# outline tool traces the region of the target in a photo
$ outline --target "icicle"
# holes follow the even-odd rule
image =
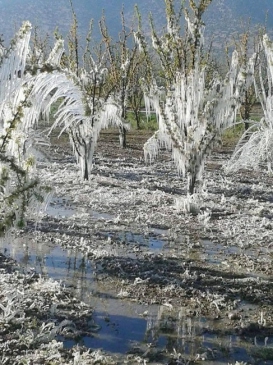
[[[19,31],[16,35],[14,39],[11,47],[6,53],[4,57],[0,66],[0,81],[1,79],[0,88],[0,120],[3,110],[4,106],[11,102],[13,94],[16,92],[22,83],[23,77],[25,70],[26,59],[29,49],[29,43],[31,31],[31,26],[29,22],[25,22]]]

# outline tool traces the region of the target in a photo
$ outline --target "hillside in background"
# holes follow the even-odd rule
[[[20,26],[23,20],[30,20],[33,25],[39,26],[42,34],[48,33],[51,36],[57,26],[64,37],[66,37],[71,23],[71,12],[69,0],[0,0],[0,33],[7,44],[14,33]],[[124,10],[126,17],[127,25],[131,24],[134,11],[134,6],[137,2],[143,17],[144,29],[149,31],[148,16],[150,12],[153,14],[156,26],[160,29],[165,23],[165,13],[164,0],[129,0],[74,0],[73,3],[78,18],[79,26],[79,32],[83,41],[89,26],[90,19],[94,19],[94,37],[99,37],[98,22],[102,14],[102,9],[104,9],[109,30],[113,37],[116,37],[120,29],[120,12],[124,2]],[[250,17],[252,26],[259,24],[265,24],[266,13],[268,12],[267,26],[269,31],[273,30],[273,0],[214,0],[210,6],[204,18],[207,26],[206,31],[208,35],[215,34],[219,41],[219,44],[233,32],[239,32],[241,27],[242,22],[246,22]]]

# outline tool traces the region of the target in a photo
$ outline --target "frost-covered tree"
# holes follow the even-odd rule
[[[56,115],[57,119],[52,128],[57,126],[61,126],[68,132],[71,143],[77,159],[81,167],[82,175],[84,179],[88,180],[91,173],[93,156],[101,130],[107,128],[112,125],[122,129],[126,127],[124,120],[122,107],[115,97],[114,87],[109,80],[109,67],[107,64],[107,50],[100,44],[97,49],[90,47],[91,29],[87,38],[87,45],[84,54],[83,67],[78,70],[78,76],[69,70],[64,71],[66,75],[64,78],[68,83],[66,87],[71,91],[67,93],[64,88],[64,93],[60,92],[60,86],[53,98],[57,100],[63,97],[63,101]]]
[[[136,122],[137,129],[141,129],[142,116],[142,112],[144,100],[143,90],[142,87],[141,82],[140,82],[143,77],[145,77],[146,72],[146,68],[145,61],[140,59],[140,64],[141,66],[136,70],[135,71],[133,77],[134,78],[132,88],[131,86],[130,92],[128,98],[128,107],[132,112],[134,116],[134,118]]]
[[[35,142],[36,139],[31,129],[32,123],[36,118],[29,120],[28,118],[32,105],[29,97],[30,95],[33,83],[32,75],[26,71],[27,62],[29,53],[29,43],[31,32],[31,23],[25,22],[12,41],[8,49],[2,49],[0,64],[0,232],[5,230],[10,226],[15,223],[20,226],[23,225],[25,212],[27,208],[35,199],[41,200],[44,192],[35,171],[35,158],[30,154],[29,149],[30,144]]]
[[[99,94],[99,89],[104,81],[106,70],[101,63],[97,63],[92,59],[90,54],[90,60],[92,67],[89,72],[81,69],[79,77],[67,70],[58,71],[54,71],[50,73],[42,73],[37,76],[32,91],[31,96],[37,105],[43,99],[43,107],[45,112],[49,111],[52,105],[57,103],[60,99],[62,101],[57,111],[54,116],[55,120],[50,130],[52,130],[57,127],[62,127],[60,134],[67,130],[78,164],[79,163],[81,169],[82,177],[88,181],[92,168],[93,155],[97,142],[101,130],[112,124],[119,126],[122,124],[120,108],[110,96],[106,99]]]
[[[29,44],[31,33],[31,26],[29,22],[25,22],[8,49],[2,49],[0,68],[0,231],[4,230],[14,223],[22,226],[26,208],[36,199],[41,200],[45,189],[41,186],[35,170],[35,157],[30,149],[37,141],[37,136],[33,128],[39,120],[41,113],[48,115],[53,104],[60,99],[62,102],[56,114],[56,119],[52,127],[61,126],[69,132],[74,150],[81,167],[83,177],[87,179],[91,170],[93,153],[100,130],[112,123],[121,124],[121,114],[120,109],[110,97],[106,100],[97,93],[100,82],[105,76],[105,69],[92,60],[92,67],[89,73],[83,72],[78,76],[68,70],[61,69],[61,60],[64,50],[64,43],[62,39],[57,40],[48,58],[43,62],[39,57],[39,62],[34,62]],[[90,97],[89,86],[94,86],[93,98]]]
[[[266,165],[269,172],[272,172],[273,152],[273,44],[266,33],[263,37],[261,44],[262,48],[258,55],[258,70],[255,78],[254,79],[254,84],[257,98],[260,102],[263,112],[263,116],[260,121],[256,122],[252,121],[252,124],[249,129],[245,131],[238,143],[231,159],[226,167],[226,171],[233,171],[244,168],[247,169],[259,169],[262,165]]]
[[[109,73],[107,81],[111,84],[113,90],[112,95],[117,105],[119,105],[122,111],[122,119],[124,123],[119,128],[120,145],[122,148],[126,148],[126,132],[129,127],[128,118],[128,110],[133,102],[134,112],[137,117],[139,116],[138,112],[140,107],[138,98],[140,90],[140,79],[136,77],[141,71],[143,63],[143,59],[139,51],[131,29],[127,30],[124,13],[122,9],[121,16],[122,27],[117,42],[113,42],[109,34],[107,26],[104,18],[103,17],[100,23],[100,28],[104,43],[107,50],[108,56],[107,62],[108,62]],[[136,91],[135,95],[132,94]]]
[[[91,20],[90,24],[90,28],[86,38],[86,46],[83,53],[83,62],[81,68],[79,60],[79,43],[77,31],[77,19],[71,1],[71,5],[73,16],[73,21],[70,32],[69,39],[68,55],[62,56],[61,69],[57,70],[50,75],[40,75],[32,95],[36,95],[37,101],[43,97],[45,110],[49,111],[51,106],[55,103],[61,103],[54,117],[55,121],[50,129],[52,130],[57,127],[61,127],[61,133],[68,132],[69,138],[78,163],[79,163],[82,176],[87,181],[91,175],[93,156],[101,130],[110,126],[114,125],[121,129],[125,127],[122,116],[122,107],[115,97],[114,87],[109,80],[109,73],[108,50],[101,44],[94,45],[92,42],[92,30],[93,24]],[[58,39],[61,38],[58,34]]]
[[[191,13],[186,9],[176,12],[173,0],[165,0],[167,25],[165,33],[161,36],[156,32],[152,20],[152,45],[159,58],[161,63],[164,87],[158,85],[155,76],[150,84],[146,84],[145,97],[146,105],[149,111],[150,107],[154,108],[158,119],[159,129],[149,141],[145,144],[144,149],[146,159],[153,160],[158,154],[162,145],[172,151],[172,155],[178,171],[182,176],[187,177],[187,192],[191,195],[196,191],[197,183],[202,177],[205,160],[214,147],[219,141],[223,130],[231,126],[234,122],[242,91],[253,75],[253,60],[246,64],[246,68],[239,70],[237,52],[233,53],[230,69],[223,81],[216,73],[210,82],[206,84],[206,59],[204,51],[204,25],[202,19],[202,15],[212,0],[201,0],[198,5],[192,0],[190,4]],[[140,31],[135,35],[144,53],[148,53],[146,43]],[[183,12],[186,20],[186,27],[185,34],[181,36],[180,19]]]
[[[260,51],[260,40],[265,29],[261,28],[254,33],[250,28],[249,22],[247,25],[243,24],[243,31],[241,34],[237,34],[233,36],[233,40],[231,42],[231,46],[235,48],[238,54],[239,63],[240,67],[247,68],[250,56],[254,51],[257,57]],[[258,101],[255,90],[254,83],[250,83],[247,87],[244,88],[243,93],[241,99],[241,104],[239,110],[240,117],[246,131],[249,128],[252,122],[251,119],[251,115],[253,111],[254,106]],[[257,59],[256,57],[254,68],[254,74],[257,69],[256,64]],[[227,45],[226,52],[228,61],[229,48]],[[248,82],[247,78],[244,82]]]

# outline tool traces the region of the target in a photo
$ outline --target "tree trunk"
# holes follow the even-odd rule
[[[244,123],[245,131],[249,129],[250,125],[251,124],[247,121],[244,121]]]
[[[140,128],[140,124],[141,120],[140,113],[139,112],[135,112],[135,115],[137,126],[138,131]]]
[[[241,116],[241,117],[244,121],[244,127],[246,131],[248,129],[250,125],[248,121],[249,121],[250,117],[250,113],[252,108],[252,104],[250,99],[249,101],[249,95],[247,89],[244,94],[244,103],[242,104],[240,112]]]
[[[85,159],[84,174],[84,180],[89,180],[88,166],[88,162],[86,157],[85,155]]]
[[[188,172],[188,177],[187,175],[188,180],[188,184],[187,189],[189,194],[192,195],[193,195],[195,191],[196,179],[196,173]]]
[[[122,126],[120,127],[119,128],[119,134],[120,146],[121,148],[125,148],[127,147],[126,140],[126,129]]]

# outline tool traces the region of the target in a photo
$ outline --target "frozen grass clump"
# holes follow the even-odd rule
[[[1,265],[0,280],[0,335],[1,339],[0,346],[0,363],[4,365],[10,364],[14,365],[35,363],[52,364],[105,364],[114,364],[113,360],[101,352],[93,352],[84,348],[74,347],[70,349],[65,349],[62,342],[57,339],[58,334],[63,339],[78,338],[89,333],[88,322],[92,316],[92,310],[89,306],[72,296],[68,290],[63,287],[62,283],[33,274],[26,274],[13,270],[11,265],[7,266],[4,256],[0,256]]]

